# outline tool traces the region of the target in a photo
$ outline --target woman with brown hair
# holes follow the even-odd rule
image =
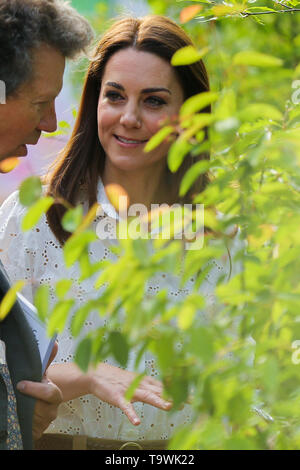
[[[205,65],[201,60],[191,65],[173,68],[170,64],[173,54],[181,48],[193,44],[183,30],[168,18],[157,16],[148,16],[141,19],[127,18],[116,22],[100,40],[87,74],[79,111],[71,139],[59,157],[48,187],[48,194],[57,198],[63,198],[73,205],[82,203],[86,210],[96,201],[106,208],[108,217],[117,218],[117,213],[108,200],[105,189],[110,183],[122,186],[128,195],[130,204],[139,203],[149,209],[153,203],[179,203],[179,186],[182,175],[197,160],[208,156],[187,157],[177,174],[172,174],[167,167],[167,156],[171,141],[164,141],[154,151],[144,152],[145,145],[160,128],[162,123],[177,115],[184,101],[192,95],[210,90]],[[164,448],[175,429],[191,420],[191,409],[187,406],[170,417],[165,411],[172,405],[161,398],[162,386],[153,376],[158,376],[152,357],[145,352],[144,366],[148,376],[140,384],[132,401],[139,401],[134,407],[125,401],[124,392],[134,377],[134,373],[103,363],[87,374],[83,374],[72,362],[76,344],[68,328],[59,338],[59,350],[57,361],[50,369],[49,376],[62,390],[65,404],[61,405],[58,418],[51,426],[45,441],[46,448],[66,448],[83,444],[76,436],[89,436],[83,443],[89,448],[120,449],[126,441],[134,441],[139,448],[154,449]],[[93,289],[94,279],[77,283],[80,276],[78,265],[67,271],[64,265],[61,247],[70,235],[62,229],[61,224],[64,208],[58,204],[53,207],[30,235],[20,232],[20,221],[24,211],[18,203],[18,197],[15,193],[5,203],[0,214],[0,234],[4,246],[3,257],[12,279],[31,279],[31,286],[25,288],[24,294],[31,300],[36,289],[42,282],[52,285],[61,277],[74,279],[71,294],[78,304],[100,293]],[[171,297],[178,299],[182,294],[175,276],[163,275],[160,280],[149,280],[147,295],[166,287]],[[210,299],[217,279],[229,267],[216,263],[203,286],[203,295]],[[114,258],[102,240],[98,240],[90,248],[91,262]],[[97,312],[91,314],[83,329],[83,335],[99,326],[101,321]],[[206,175],[197,181],[192,191],[202,191],[207,183]],[[133,367],[135,357],[130,357],[128,369]],[[187,285],[192,289],[192,279]]]

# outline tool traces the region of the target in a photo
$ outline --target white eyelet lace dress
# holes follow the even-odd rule
[[[77,307],[84,302],[96,295],[93,285],[94,280],[89,279],[80,284],[76,282],[80,275],[78,266],[67,269],[64,264],[62,251],[44,216],[32,231],[24,233],[21,229],[21,222],[26,210],[18,201],[18,192],[15,192],[5,201],[0,210],[0,256],[12,282],[22,279],[29,280],[22,293],[32,303],[36,288],[44,283],[54,286],[59,279],[68,278],[74,279],[71,294],[77,301]],[[187,405],[180,411],[172,414],[143,403],[134,403],[137,414],[141,417],[141,425],[133,426],[121,410],[104,402],[91,395],[87,395],[60,405],[57,419],[50,425],[47,432],[75,435],[79,434],[93,437],[131,441],[169,439],[175,429],[189,423],[192,418],[191,406]],[[148,294],[156,294],[159,290],[167,288],[170,298],[176,300],[182,298],[192,290],[193,279],[189,280],[184,289],[179,289],[177,277],[162,272],[148,283]],[[213,306],[215,285],[219,276],[229,273],[229,260],[214,261],[213,267],[201,287],[201,294],[206,297],[207,304]],[[58,337],[59,349],[55,362],[66,363],[72,361],[77,344],[71,334],[69,327]],[[102,240],[98,240],[91,245],[90,253],[91,263],[106,259],[115,259],[113,255]],[[109,217],[116,217],[116,212],[108,201],[102,181],[99,179],[98,192],[98,200]],[[151,353],[145,353],[143,363],[146,374],[159,378]],[[96,312],[88,317],[82,332],[84,334],[100,326],[102,320]],[[134,370],[133,366],[135,359],[133,352],[128,363],[128,370]],[[232,254],[235,250],[234,245],[239,240],[234,240],[230,250]],[[93,224],[96,231],[97,219]]]

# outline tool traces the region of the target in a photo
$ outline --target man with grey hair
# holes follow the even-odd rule
[[[78,53],[86,48],[92,37],[92,32],[88,22],[64,1],[54,0],[0,0],[0,80],[5,84],[7,101],[6,105],[0,106],[0,157],[17,156],[26,156],[26,144],[36,144],[42,131],[51,132],[56,129],[56,120],[54,102],[61,89],[65,62],[65,58],[72,58]]]
[[[65,59],[74,57],[88,46],[92,38],[92,31],[87,21],[83,18],[66,2],[58,0],[0,0],[0,81],[4,86],[6,94],[5,100],[0,100],[0,161],[12,157],[27,156],[27,145],[37,144],[42,131],[51,132],[55,131],[57,126],[55,107],[55,100],[62,87]],[[45,376],[41,378],[41,363],[36,341],[18,303],[16,303],[8,315],[0,324],[0,449],[32,449],[34,440],[38,438],[56,416],[57,407],[62,400],[61,391]],[[4,271],[0,265],[0,303],[8,291],[9,287]],[[53,350],[52,360],[55,354]]]

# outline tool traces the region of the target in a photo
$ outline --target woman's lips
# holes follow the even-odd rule
[[[134,148],[144,144],[149,140],[144,140],[130,139],[122,136],[114,135],[114,136],[118,143],[121,147],[130,148]]]

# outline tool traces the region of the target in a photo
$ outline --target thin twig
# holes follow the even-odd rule
[[[254,16],[266,14],[282,13],[286,13],[299,12],[300,10],[300,8],[292,8],[290,9],[284,10],[270,11],[252,12],[241,12],[241,16],[245,17],[250,16]]]
[[[275,0],[275,3],[279,4],[286,8],[291,9],[293,9],[293,7],[291,7],[282,2],[279,1],[279,2]]]

